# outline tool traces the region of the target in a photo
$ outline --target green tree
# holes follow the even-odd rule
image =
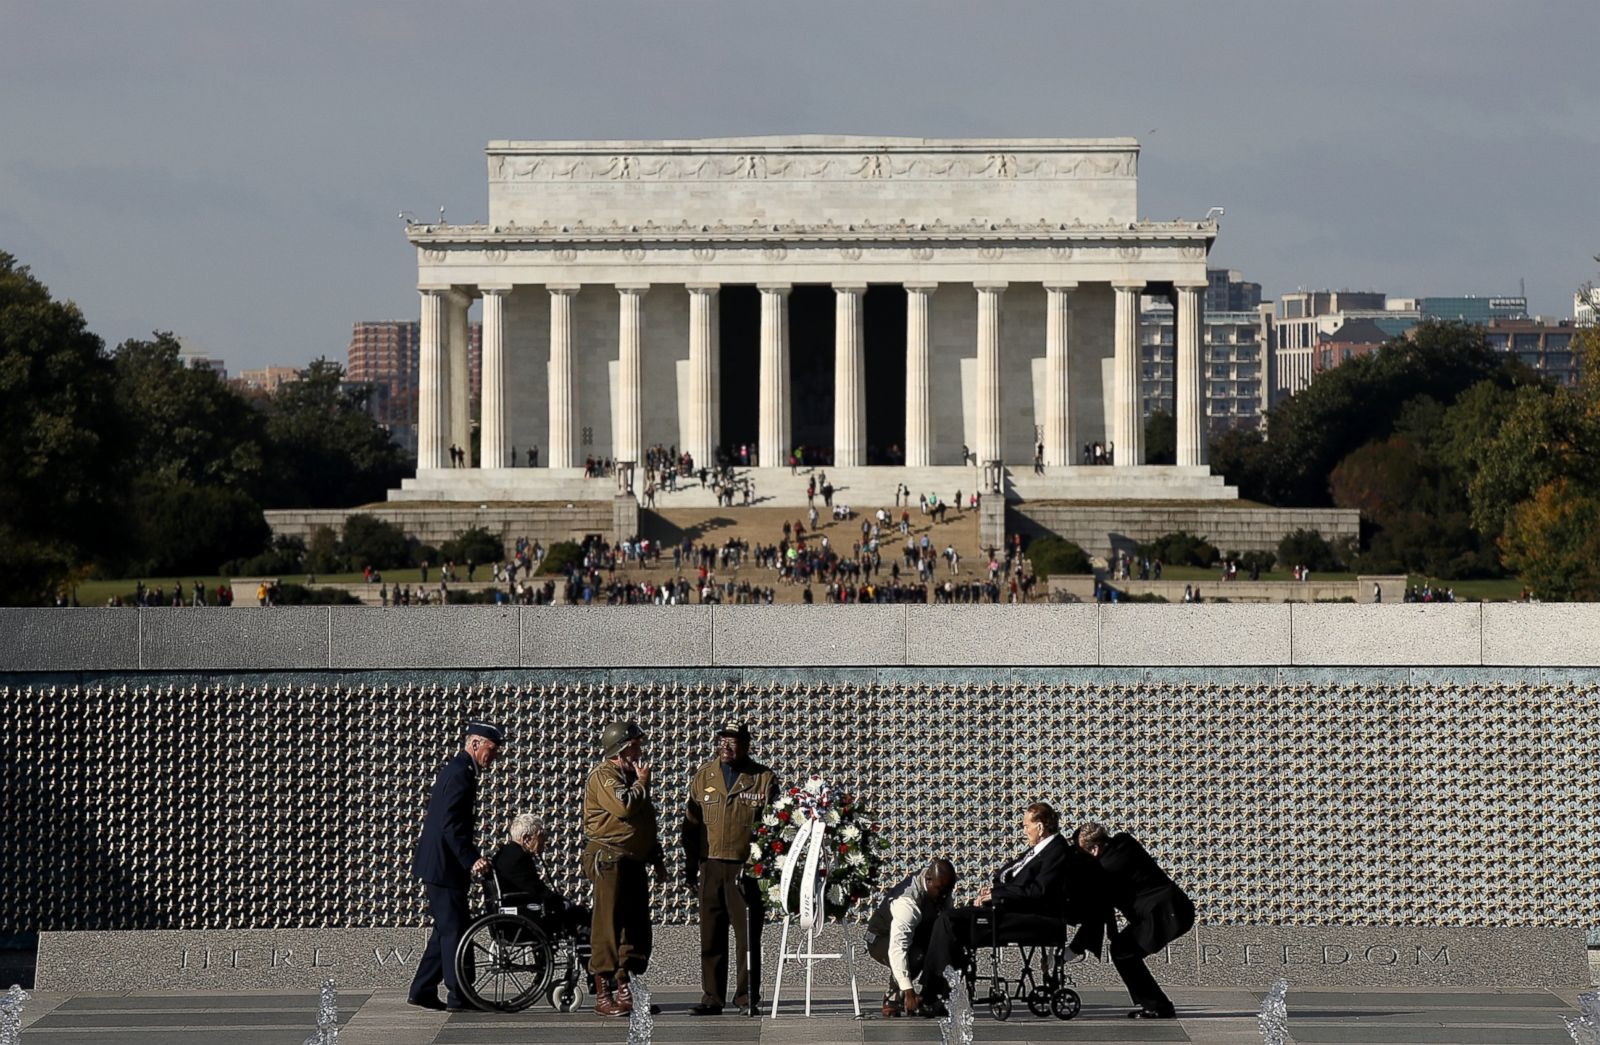
[[[1425,396],[1444,404],[1452,403],[1467,389],[1485,379],[1511,380],[1510,373],[1519,366],[1488,346],[1482,329],[1469,324],[1426,322],[1413,329],[1409,337],[1393,339],[1371,356],[1360,357],[1319,375],[1309,386],[1268,413],[1268,438],[1255,464],[1260,470],[1259,498],[1275,505],[1326,506],[1332,502],[1328,481],[1334,466],[1365,443],[1390,436],[1409,403]],[[1230,481],[1240,482],[1224,470]]]
[[[257,503],[241,490],[218,485],[202,485],[150,473],[135,480],[124,554],[117,557],[127,573],[138,575],[190,573],[211,575],[226,561],[254,555],[266,548],[272,534]]]
[[[410,560],[410,546],[403,529],[394,524],[367,513],[355,513],[345,519],[341,547],[342,557],[353,569],[363,569],[368,566],[381,570],[407,566]]]
[[[1032,539],[1027,546],[1027,553],[1034,575],[1041,580],[1047,580],[1051,577],[1073,574],[1093,574],[1093,567],[1087,555],[1081,546],[1057,535],[1046,535]]]
[[[388,433],[366,411],[369,390],[365,386],[345,384],[341,365],[319,358],[306,369],[301,380],[284,385],[259,401],[266,420],[269,455],[264,503],[271,507],[345,507],[380,499],[412,471],[403,451],[390,441]]]
[[[1511,512],[1501,544],[1507,563],[1521,576],[1537,599],[1556,601],[1576,600],[1593,601],[1600,597],[1600,497],[1564,476],[1541,486],[1534,495]]]
[[[459,564],[472,563],[481,564],[498,562],[505,558],[503,540],[481,527],[472,527],[442,545],[439,552],[446,560]]]
[[[112,363],[75,304],[53,300],[47,288],[10,254],[0,251],[0,446],[0,604],[29,604],[47,600],[68,578],[82,571],[100,548],[111,540],[119,524],[115,507],[123,491],[121,457],[115,435]]]

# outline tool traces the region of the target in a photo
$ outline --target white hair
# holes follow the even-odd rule
[[[514,842],[520,843],[536,834],[545,831],[545,825],[539,818],[529,813],[521,813],[512,818],[509,827],[509,835]]]

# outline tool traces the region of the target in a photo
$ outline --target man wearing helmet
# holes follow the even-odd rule
[[[643,732],[632,722],[609,723],[601,734],[602,761],[590,771],[584,790],[583,819],[585,842],[581,865],[594,887],[590,969],[595,981],[595,1013],[617,1017],[633,1011],[629,977],[646,972],[652,944],[647,865],[654,865],[659,878],[665,874],[664,855],[657,834],[656,811],[650,795],[651,765],[643,756]]]

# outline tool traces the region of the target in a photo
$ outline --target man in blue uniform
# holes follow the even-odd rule
[[[407,996],[407,1003],[429,1009],[455,1011],[468,1007],[457,982],[455,956],[459,941],[468,921],[468,889],[471,877],[485,872],[491,865],[475,845],[475,807],[479,774],[496,760],[504,737],[498,727],[472,721],[467,727],[464,747],[440,771],[432,791],[413,865],[413,873],[423,881],[434,925]],[[441,981],[447,986],[447,1001],[441,1002],[436,991]]]

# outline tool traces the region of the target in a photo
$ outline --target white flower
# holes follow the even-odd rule
[[[847,841],[853,841],[861,836],[861,830],[852,824],[847,824],[839,831],[841,839]]]
[[[827,900],[829,904],[836,906],[843,906],[846,898],[845,893],[842,887],[838,885],[832,885],[827,890]]]
[[[762,823],[768,827],[776,827],[780,822],[777,816],[772,812],[767,812],[762,819]]]
[[[866,862],[866,858],[862,853],[857,850],[851,850],[846,856],[846,862],[853,866],[863,866]]]
[[[754,860],[759,860],[762,855],[761,847],[757,844],[753,842],[750,845],[749,859]]]
[[[830,826],[837,826],[840,822],[840,815],[837,810],[829,809],[824,814],[824,821]]]

